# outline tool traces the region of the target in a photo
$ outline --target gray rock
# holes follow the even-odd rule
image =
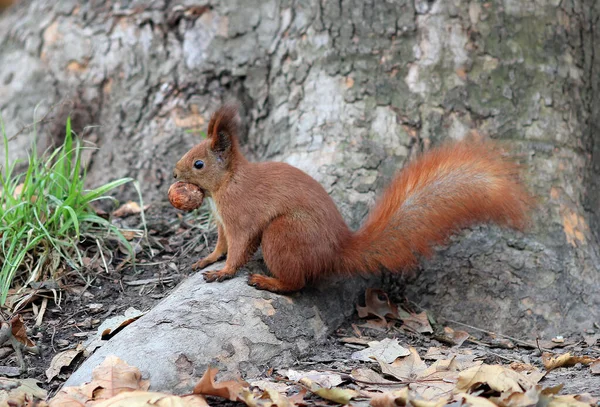
[[[239,374],[250,378],[271,366],[285,366],[301,356],[310,353],[311,347],[323,340],[349,316],[354,312],[354,305],[368,284],[368,280],[361,278],[332,281],[317,288],[310,289],[288,296],[258,290],[248,285],[245,276],[241,275],[221,283],[205,283],[200,272],[187,279],[153,309],[118,333],[81,365],[66,382],[64,386],[74,386],[91,380],[91,372],[109,355],[115,355],[131,365],[138,367],[150,381],[152,390],[175,390],[182,393],[191,390],[208,366],[216,367],[227,377]],[[206,269],[220,269],[224,264],[218,263]]]

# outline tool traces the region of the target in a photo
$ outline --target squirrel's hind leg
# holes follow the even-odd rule
[[[248,280],[248,284],[262,290],[265,290],[277,293],[287,293],[297,291],[303,288],[304,284],[300,285],[288,284],[276,278],[263,275],[259,274],[251,274]]]
[[[263,258],[272,277],[254,274],[250,276],[249,284],[258,288],[274,292],[291,292],[300,290],[310,281],[322,263],[323,255],[320,251],[326,244],[319,234],[319,225],[309,217],[304,216],[282,215],[271,222],[263,232],[262,239],[262,246]]]

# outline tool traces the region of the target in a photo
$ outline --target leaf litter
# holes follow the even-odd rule
[[[217,398],[254,407],[323,405],[346,404],[360,406],[370,405],[383,407],[405,405],[420,407],[448,406],[458,404],[481,406],[522,407],[534,405],[549,407],[587,406],[596,404],[596,399],[586,394],[571,395],[559,394],[562,386],[544,385],[547,372],[561,371],[570,366],[582,366],[593,373],[599,369],[598,360],[587,356],[576,356],[573,350],[562,355],[547,354],[531,363],[527,358],[504,365],[489,363],[491,352],[461,347],[464,341],[472,341],[464,331],[454,331],[447,327],[441,329],[427,316],[427,322],[432,328],[432,334],[414,329],[400,330],[397,324],[404,324],[403,316],[422,315],[418,320],[425,322],[424,312],[405,311],[394,306],[383,292],[374,291],[371,295],[377,295],[378,301],[369,301],[377,310],[365,304],[363,318],[374,318],[385,323],[375,327],[386,326],[388,338],[371,339],[369,328],[359,329],[353,323],[351,331],[356,337],[338,331],[345,346],[363,347],[360,359],[348,356],[341,368],[338,362],[330,362],[331,369],[301,370],[295,369],[280,369],[257,380],[245,382],[240,380],[217,381],[217,369],[208,368],[192,394],[181,396],[152,392],[142,378],[138,370],[115,358],[106,360],[102,368],[95,372],[92,382],[78,388],[64,388],[52,399],[47,401],[50,406],[125,405],[191,406],[224,405]],[[17,398],[12,396],[11,406],[31,405],[30,400],[43,398],[42,393],[28,392],[25,385]],[[453,344],[440,339],[444,335],[450,338],[459,338]],[[360,367],[348,369],[350,359]],[[452,344],[452,348],[440,346],[439,342]],[[428,342],[437,346],[415,346]]]

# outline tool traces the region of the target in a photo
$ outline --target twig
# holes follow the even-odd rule
[[[35,324],[35,326],[41,326],[45,312],[47,307],[48,299],[47,297],[44,297],[42,301],[42,304],[37,316]]]
[[[53,326],[53,332],[51,338],[51,345],[54,353],[56,354],[57,352],[56,348],[54,346],[54,339],[56,332],[56,326]]]
[[[24,126],[12,136],[8,139],[8,141],[12,141],[18,137],[22,132],[38,124],[45,122],[47,118],[54,110],[58,105],[66,104],[68,102],[66,101],[62,101],[64,102],[59,102],[51,106],[50,106],[49,110],[45,113],[43,117],[36,121],[30,124]]]
[[[99,252],[103,262],[103,264],[105,268],[106,273],[109,274],[109,272],[105,258],[103,253],[102,248],[98,240],[99,239],[95,239],[96,243],[98,247]]]
[[[446,318],[441,318],[448,322],[463,326],[477,331],[485,333],[489,335],[494,336],[494,335],[508,339],[520,344],[525,345],[531,348],[538,348],[540,347],[535,345],[537,344],[533,344],[529,342],[525,341],[506,335],[497,333],[480,328],[479,328],[463,323]],[[542,349],[544,348],[539,348]]]

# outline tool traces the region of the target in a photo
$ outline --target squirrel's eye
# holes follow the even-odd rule
[[[201,160],[196,160],[194,163],[194,168],[198,169],[202,169],[204,165],[204,162]]]

